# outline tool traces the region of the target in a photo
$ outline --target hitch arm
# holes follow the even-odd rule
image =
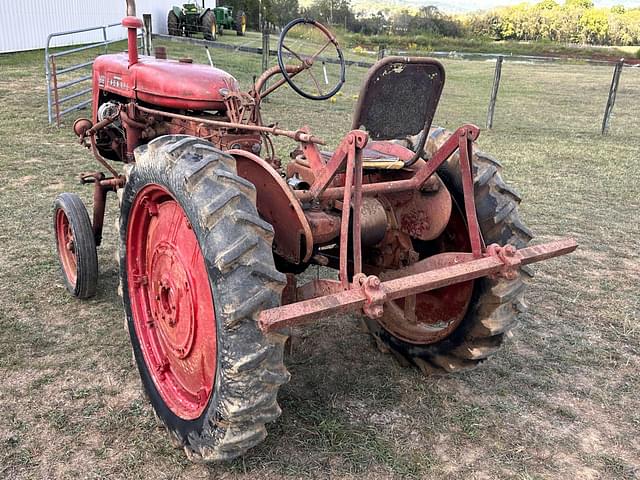
[[[489,254],[488,256],[449,266],[390,280],[379,284],[376,288],[380,289],[381,297],[387,301],[414,295],[458,283],[490,275],[501,274],[509,265],[499,254]],[[369,284],[369,291],[356,285],[354,288],[262,311],[257,320],[263,333],[299,324],[340,312],[347,312],[369,307],[372,297]],[[513,255],[517,261],[513,265],[525,265],[570,253],[578,247],[575,239],[569,238],[516,250]]]

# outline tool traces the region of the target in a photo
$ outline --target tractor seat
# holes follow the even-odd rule
[[[363,167],[366,169],[388,169],[392,170],[401,169],[404,167],[404,162],[399,157],[381,152],[367,145],[363,151]],[[320,154],[325,163],[331,159],[333,152],[329,151],[321,151]]]
[[[363,151],[363,165],[365,169],[403,169],[405,162],[413,158],[413,152],[397,144],[393,141],[421,134],[426,136],[432,123],[444,84],[445,75],[443,66],[436,60],[424,57],[386,57],[375,64],[369,71],[362,86],[352,123],[352,129],[365,130],[369,135],[370,142]],[[321,151],[321,155],[325,162],[331,158],[332,152]]]

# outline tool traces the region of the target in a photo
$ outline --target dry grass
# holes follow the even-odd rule
[[[350,318],[332,319],[303,330],[301,343],[287,363],[293,380],[281,390],[282,419],[270,427],[266,442],[231,464],[203,466],[188,463],[156,425],[149,406],[141,398],[116,291],[115,234],[109,227],[99,253],[101,274],[98,297],[85,303],[71,299],[62,286],[54,253],[50,217],[52,200],[59,191],[77,191],[89,202],[91,191],[75,183],[75,172],[96,168],[88,152],[77,145],[68,125],[61,129],[47,127],[44,83],[40,53],[0,56],[0,131],[4,132],[0,148],[0,404],[0,478],[403,478],[640,478],[640,397],[639,263],[638,259],[640,160],[638,116],[640,109],[640,69],[624,70],[610,136],[602,138],[598,132],[611,74],[610,68],[573,65],[534,66],[505,62],[494,131],[482,133],[482,146],[504,161],[506,176],[524,195],[523,214],[541,240],[573,234],[582,246],[575,254],[537,266],[528,297],[530,307],[514,337],[497,356],[474,372],[445,378],[424,378],[378,352]],[[349,69],[348,84],[335,104],[303,101],[284,89],[265,106],[267,117],[291,128],[306,123],[334,143],[347,129],[363,69]],[[436,123],[453,128],[465,120],[483,125],[493,66],[483,62],[447,61],[448,81]],[[245,87],[258,70],[260,57],[214,51],[218,65],[235,73]],[[187,49],[170,44],[170,55],[184,56]],[[107,226],[115,219],[114,200],[110,200]],[[206,59],[203,51],[189,52],[200,62]]]

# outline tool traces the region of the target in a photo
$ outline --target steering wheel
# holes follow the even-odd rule
[[[279,38],[277,53],[278,64],[284,78],[294,91],[307,99],[316,100],[326,100],[338,93],[345,81],[345,62],[343,54],[338,44],[337,40],[327,28],[318,22],[310,19],[303,18],[299,18],[292,21],[284,27]],[[286,37],[292,28],[300,24],[306,24],[318,29],[326,40],[323,46],[311,56],[298,53],[293,50],[285,44]],[[329,45],[333,45],[337,54],[337,61],[320,58],[323,66],[324,80],[325,85],[329,83],[324,62],[333,63],[338,63],[340,68],[339,79],[333,88],[325,94],[311,68],[325,50]],[[312,94],[307,92],[294,82],[293,77],[305,71],[308,72],[319,94]],[[285,50],[292,56],[300,61],[300,66],[296,69],[287,68],[284,61],[283,54]]]

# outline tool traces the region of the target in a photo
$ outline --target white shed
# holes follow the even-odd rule
[[[16,1],[0,0],[0,53],[45,48],[48,34],[53,33],[101,26],[120,22],[126,13],[126,0],[20,0]],[[184,0],[136,0],[138,17],[142,18],[143,14],[147,13],[152,15],[154,33],[167,33],[166,19],[170,6],[183,4]],[[95,31],[54,39],[51,46],[59,46],[92,42],[102,40],[102,31]],[[109,29],[109,39],[124,38],[127,32],[121,26]],[[215,6],[215,0],[206,0],[206,6]]]

